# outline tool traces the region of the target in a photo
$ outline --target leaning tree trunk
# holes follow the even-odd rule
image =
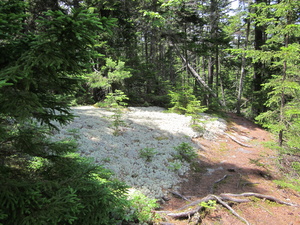
[[[196,71],[187,61],[185,57],[181,54],[177,46],[174,44],[176,50],[179,55],[184,62],[188,70],[193,76],[199,84],[205,88],[209,93],[212,96],[217,99],[218,102],[220,106],[225,107],[225,105],[218,97],[213,91],[206,83],[202,78]]]

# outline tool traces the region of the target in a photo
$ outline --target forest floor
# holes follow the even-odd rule
[[[199,170],[195,169],[186,176],[187,181],[183,182],[178,193],[192,201],[202,198],[210,194],[219,195],[223,193],[229,193],[238,194],[248,192],[253,192],[272,196],[283,201],[294,203],[300,205],[300,193],[289,189],[281,189],[273,180],[281,179],[283,175],[279,172],[276,151],[270,149],[265,147],[264,143],[270,141],[272,137],[269,133],[252,122],[242,117],[237,116],[234,114],[229,114],[229,123],[226,133],[236,138],[241,143],[238,143],[227,135],[223,135],[214,140],[208,140],[201,138],[197,138],[192,141],[200,143],[202,147],[198,150],[199,158]],[[291,206],[279,204],[266,200],[251,197],[252,202],[242,203],[236,203],[231,206],[240,216],[244,218],[252,225],[293,225],[300,224],[300,207]],[[212,225],[239,225],[245,223],[235,216],[227,209],[221,205],[217,204],[215,209],[209,211],[199,224]],[[165,202],[160,210],[174,212],[179,208],[189,203],[189,202],[177,196],[170,194],[170,200]],[[189,224],[189,219],[173,219],[167,216],[164,224],[184,225]],[[246,147],[240,144],[243,143],[253,147]]]

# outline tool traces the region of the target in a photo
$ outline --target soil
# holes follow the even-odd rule
[[[272,140],[271,135],[266,131],[247,119],[233,114],[228,115],[229,124],[226,133],[239,142],[235,141],[227,135],[223,135],[214,140],[207,140],[200,137],[192,140],[200,143],[202,147],[198,150],[199,158],[199,162],[194,165],[194,169],[185,177],[186,181],[182,183],[178,193],[192,201],[203,198],[209,194],[234,193],[254,192],[266,195],[270,195],[283,201],[295,203],[300,205],[300,193],[289,189],[282,189],[273,181],[282,178],[283,174],[279,170],[277,159],[276,151],[267,148],[264,143]],[[251,198],[252,202],[232,204],[232,208],[252,225],[293,225],[300,224],[300,207],[289,206],[276,203],[255,198]],[[236,225],[245,224],[224,207],[218,204],[214,210],[206,211],[206,215],[199,224],[212,225]],[[160,210],[167,211],[173,211],[187,204],[188,202],[170,193],[169,200],[162,205]],[[177,220],[167,217],[165,217],[165,224],[183,225],[189,224],[189,219]],[[244,147],[243,143],[247,145],[252,147]],[[214,183],[221,179],[221,182]]]

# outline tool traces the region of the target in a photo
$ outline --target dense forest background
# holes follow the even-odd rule
[[[68,107],[78,104],[101,104],[109,96],[119,102],[135,106],[160,106],[168,108],[177,107],[181,113],[190,112],[197,107],[203,110],[236,112],[257,121],[276,135],[279,147],[290,154],[299,154],[300,142],[300,68],[300,2],[296,0],[271,0],[239,1],[238,9],[231,9],[231,2],[227,0],[198,1],[194,0],[82,0],[1,0],[0,5],[0,175],[1,182],[0,207],[0,223],[9,224],[82,224],[82,218],[88,215],[91,221],[84,224],[113,224],[107,221],[136,220],[133,215],[130,219],[124,211],[127,202],[124,196],[126,186],[120,182],[109,180],[109,172],[75,155],[77,144],[68,142],[56,143],[50,142],[47,137],[55,127],[52,122],[57,121],[63,124],[73,120]],[[43,123],[46,127],[36,126]]]

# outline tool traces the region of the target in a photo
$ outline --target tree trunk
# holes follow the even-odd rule
[[[280,107],[280,124],[284,124],[285,122],[284,110],[285,104],[285,93],[284,86],[281,94]],[[283,72],[282,83],[284,83],[286,79],[287,73],[287,63],[285,60],[283,63]],[[282,146],[283,142],[283,131],[282,128],[279,132],[278,138],[279,146]],[[285,47],[287,48],[289,44],[289,36],[287,35],[285,35],[285,40],[284,38],[285,43]],[[289,23],[289,18],[288,21]]]
[[[254,67],[253,88],[253,102],[254,102],[258,103],[252,108],[252,111],[254,115],[258,115],[259,113],[263,112],[263,104],[264,104],[261,91],[262,90],[262,86],[264,73],[264,64],[261,62],[257,62],[255,64],[254,62]],[[254,30],[255,38],[255,42],[254,44],[255,50],[262,50],[262,47],[265,43],[265,31],[264,33],[265,28],[261,26],[256,21]],[[255,3],[258,4],[264,2],[268,5],[267,0],[255,0]]]
[[[241,68],[241,73],[239,81],[238,91],[237,102],[237,113],[240,114],[241,112],[241,100],[243,92],[244,79],[246,75],[245,69],[246,65],[246,60],[245,53],[243,53],[241,63],[242,61]],[[249,36],[250,30],[250,19],[247,19],[246,39],[245,42],[244,50],[247,51],[248,45]]]
[[[189,64],[185,58],[180,52],[176,45],[174,45],[177,52],[180,56],[181,58],[184,62],[187,67],[188,71],[192,74],[198,83],[202,86],[208,91],[210,95],[217,99],[218,102],[220,106],[225,107],[224,103],[218,99],[218,97],[213,91],[205,82],[192,66]]]

